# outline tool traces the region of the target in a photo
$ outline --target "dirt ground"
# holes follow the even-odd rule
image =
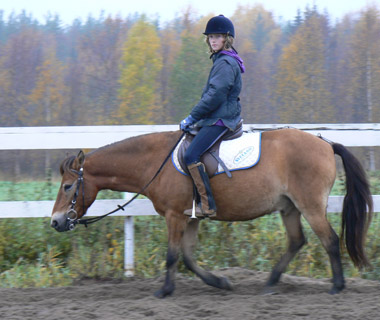
[[[57,320],[92,319],[166,319],[240,319],[361,319],[380,319],[380,281],[371,281],[360,279],[346,279],[347,288],[339,295],[332,296],[327,293],[331,285],[328,279],[314,279],[284,275],[275,295],[260,295],[268,274],[240,268],[229,268],[215,273],[228,277],[234,287],[234,291],[224,291],[207,286],[197,278],[189,278],[180,274],[177,276],[176,291],[172,296],[162,300],[155,298],[152,294],[163,284],[163,277],[152,279],[129,278],[121,282],[111,281],[82,281],[75,286],[54,288],[0,289],[0,319],[8,320],[31,319]]]

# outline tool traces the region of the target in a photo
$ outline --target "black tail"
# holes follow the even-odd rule
[[[369,183],[364,170],[358,159],[341,144],[333,143],[332,146],[335,154],[339,155],[342,159],[346,175],[346,194],[344,199],[342,217],[342,222],[341,241],[345,242],[347,250],[355,266],[359,268],[370,265],[365,253],[364,246],[367,231],[372,217],[373,209],[373,201],[371,196]]]

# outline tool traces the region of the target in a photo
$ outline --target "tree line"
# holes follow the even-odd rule
[[[48,16],[43,25],[24,12],[18,15],[12,14],[7,19],[0,12],[0,86],[1,126],[7,126],[176,123],[186,116],[199,98],[211,65],[202,33],[209,17],[196,17],[189,8],[183,15],[160,26],[159,21],[151,21],[144,15],[135,14],[123,19],[116,16],[89,18],[84,22],[77,20],[64,28],[58,16]],[[236,29],[235,47],[245,62],[248,71],[243,75],[244,86],[241,99],[245,121],[253,123],[372,122],[379,122],[380,88],[380,15],[378,7],[368,7],[357,13],[348,14],[333,23],[327,13],[319,13],[316,7],[297,12],[293,21],[278,23],[273,17],[272,13],[258,6],[238,6],[232,18]]]
[[[58,15],[49,15],[43,24],[24,12],[6,17],[0,10],[0,126],[106,125],[121,124],[167,124],[177,123],[184,118],[198,101],[212,64],[202,33],[210,16],[197,17],[189,7],[184,13],[171,21],[161,23],[142,14],[132,14],[125,18],[114,16],[89,17],[86,21],[74,20],[71,25],[64,27]],[[241,94],[242,114],[246,123],[329,123],[380,122],[380,12],[378,6],[367,6],[359,12],[350,13],[333,22],[327,12],[321,13],[316,6],[296,11],[293,21],[276,21],[272,13],[260,5],[250,6],[238,5],[231,19],[235,25],[236,37],[234,45],[245,62],[246,72],[243,76],[243,89]]]

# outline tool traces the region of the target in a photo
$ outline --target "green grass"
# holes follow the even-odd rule
[[[123,278],[123,258],[124,238],[122,217],[110,217],[97,224],[92,225],[87,228],[77,227],[74,232],[58,233],[49,227],[49,219],[44,218],[22,219],[0,219],[0,286],[7,287],[50,286],[69,285],[76,279],[87,277],[101,278],[106,277]],[[202,221],[199,233],[199,243],[195,255],[199,264],[208,269],[237,266],[268,272],[286,249],[286,235],[279,215],[274,214],[251,221],[230,223]],[[141,216],[135,218],[135,269],[138,276],[153,277],[165,272],[167,244],[166,223],[162,217],[154,216]],[[289,266],[288,273],[301,276],[330,277],[330,266],[327,256],[318,239],[304,220],[303,222],[308,243]],[[25,201],[40,200],[54,200],[59,186],[59,182],[0,182],[0,201],[21,200]],[[345,252],[342,254],[346,277],[359,276],[370,279],[380,279],[380,239],[378,232],[380,225],[380,216],[376,214],[368,234],[367,247],[368,257],[374,267],[370,270],[359,272],[353,266]],[[370,175],[373,194],[380,194],[380,173],[376,172]],[[339,176],[331,193],[337,195],[344,193],[344,176]],[[331,213],[328,217],[335,230],[340,233],[341,215]],[[98,198],[121,198],[122,194],[114,192],[102,192]],[[178,270],[190,275],[181,261]]]

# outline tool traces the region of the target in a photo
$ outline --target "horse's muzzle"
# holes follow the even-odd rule
[[[54,213],[51,219],[51,227],[55,229],[56,231],[61,232],[69,231],[73,229],[74,229],[75,225],[72,221],[68,216],[67,213]]]

